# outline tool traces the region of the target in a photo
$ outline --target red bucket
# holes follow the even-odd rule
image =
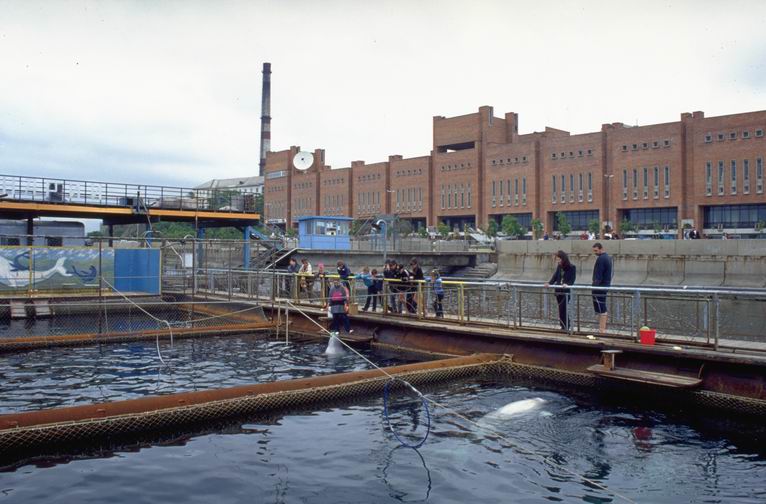
[[[640,343],[646,345],[654,345],[656,336],[656,330],[650,329],[643,329],[639,331],[640,337]]]

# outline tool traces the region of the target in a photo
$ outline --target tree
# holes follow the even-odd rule
[[[363,224],[367,221],[357,219],[352,221],[350,229],[350,234],[353,235],[357,235],[361,230],[363,226]]]
[[[543,232],[544,228],[543,223],[538,219],[534,219],[531,221],[531,225],[533,232],[533,234],[535,239],[539,239],[541,236]]]
[[[652,223],[652,227],[655,234],[660,234],[662,230],[662,227],[659,221],[655,220]]]
[[[588,231],[594,234],[594,235],[598,235],[600,228],[600,224],[598,220],[599,219],[591,219],[588,223]]]
[[[624,219],[620,222],[619,229],[621,234],[624,235],[628,233],[631,233],[635,231],[635,226],[632,221],[625,219],[627,218],[622,218]]]
[[[397,232],[401,235],[407,235],[413,232],[413,227],[411,221],[407,219],[401,219],[396,222],[396,226]]]
[[[418,230],[418,235],[422,238],[428,238],[428,231],[425,226],[421,226]]]
[[[486,228],[485,234],[489,237],[495,237],[497,236],[498,228],[497,222],[493,219],[491,219],[488,224]]]
[[[523,235],[527,231],[524,227],[520,225],[517,219],[512,215],[505,215],[502,220],[501,225],[503,232],[507,235],[512,237],[517,238]]]
[[[558,230],[562,236],[566,237],[572,230],[572,228],[565,214],[559,211],[556,215]]]
[[[297,232],[294,227],[287,227],[285,234],[288,238],[293,238],[297,236]]]
[[[437,232],[443,237],[441,238],[446,238],[449,234],[450,233],[450,229],[448,225],[443,222],[439,222],[437,225]]]

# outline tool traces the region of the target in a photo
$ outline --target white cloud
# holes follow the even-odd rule
[[[603,122],[653,123],[677,120],[681,111],[700,110],[712,115],[762,109],[764,94],[763,68],[757,58],[763,54],[765,2],[624,3],[620,2],[375,2],[56,2],[0,1],[0,172],[190,185],[209,178],[250,175],[258,166],[261,62],[272,61],[272,148],[276,150],[296,145],[327,148],[327,161],[335,167],[348,166],[351,160],[382,161],[390,154],[424,155],[431,149],[431,116],[466,114],[485,104],[495,106],[496,113],[519,111],[522,131],[540,130],[548,125],[576,132],[596,131]]]

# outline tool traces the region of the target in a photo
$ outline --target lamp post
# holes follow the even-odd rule
[[[379,219],[375,224],[382,230],[383,236],[383,260],[384,258],[383,264],[386,264],[387,254],[387,224],[385,220]]]

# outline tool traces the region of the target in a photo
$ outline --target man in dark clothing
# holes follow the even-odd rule
[[[350,292],[349,276],[352,275],[350,271],[343,261],[337,261],[337,271],[341,281],[341,284]]]
[[[408,313],[414,313],[410,304],[410,293],[411,289],[410,272],[405,268],[403,264],[398,264],[397,273],[397,277],[400,281],[398,284],[398,303],[400,307],[405,306]]]
[[[413,258],[410,263],[409,280],[409,287],[407,297],[408,312],[412,313],[417,313],[417,298],[418,286],[425,278],[422,269],[415,258]]]
[[[601,243],[598,242],[593,245],[592,249],[597,258],[594,266],[592,284],[595,287],[610,287],[613,274],[612,265],[612,261],[608,254],[605,252]],[[607,290],[593,289],[592,293],[594,310],[599,318],[599,327],[600,333],[605,334],[608,316],[606,299],[607,295]]]
[[[398,283],[389,280],[398,279],[397,272],[396,262],[392,260],[385,263],[383,276],[387,281],[383,283],[388,287],[389,295],[389,301],[388,310],[393,313],[400,313],[397,304]]]

